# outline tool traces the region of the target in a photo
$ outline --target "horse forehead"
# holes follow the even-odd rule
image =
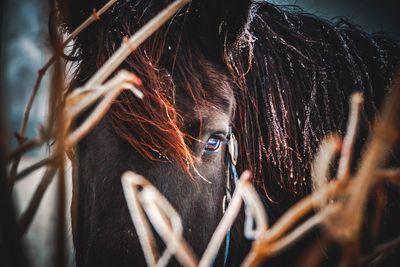
[[[184,117],[184,123],[187,129],[194,128],[200,130],[204,134],[208,134],[214,132],[228,132],[229,128],[232,118],[232,110],[224,110],[224,111],[214,108],[206,107],[201,111],[192,110],[192,113],[186,113]]]
[[[236,102],[232,92],[230,87],[224,96],[217,99],[203,99],[201,102],[197,103],[191,99],[179,99],[176,104],[179,110],[179,115],[183,118],[184,124],[201,124],[202,128],[207,127],[214,128],[218,128],[219,125],[228,124],[228,126],[231,121],[235,111]]]

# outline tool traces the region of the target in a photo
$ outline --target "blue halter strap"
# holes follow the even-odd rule
[[[227,150],[226,157],[226,163],[228,167],[227,174],[227,178],[225,192],[222,207],[224,214],[231,200],[232,196],[233,189],[232,184],[236,185],[239,178],[236,170],[236,166],[238,154],[238,144],[234,134],[230,128]],[[224,266],[226,266],[229,254],[231,237],[231,228],[229,228],[225,239]]]

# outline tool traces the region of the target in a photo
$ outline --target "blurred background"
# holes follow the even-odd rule
[[[12,134],[19,129],[24,108],[37,76],[37,72],[49,58],[47,33],[48,17],[47,1],[27,0],[3,0],[3,18],[1,44],[1,68],[2,83],[1,102],[0,106],[3,110],[5,125],[9,130],[4,138],[8,149],[15,147],[16,143]],[[400,38],[400,29],[399,10],[400,4],[398,0],[312,0],[271,0],[270,2],[280,5],[298,5],[308,12],[327,19],[338,17],[345,17],[351,22],[360,26],[369,32],[385,32],[393,37]],[[52,253],[52,224],[54,192],[50,189],[47,193],[37,216],[24,241],[28,249],[28,254],[34,266],[44,266],[47,260]],[[46,102],[46,90],[49,78],[45,77],[36,102],[32,111],[27,136],[32,138],[37,132],[37,128],[40,123],[45,121],[47,107]],[[25,207],[30,198],[31,194],[38,183],[41,171],[33,173],[36,178],[31,177],[18,184],[14,196],[17,201],[17,212]],[[39,157],[43,156],[44,151],[40,151],[23,161],[21,168]],[[71,247],[69,255],[71,266],[73,266],[73,251]],[[69,227],[67,235],[71,235]]]

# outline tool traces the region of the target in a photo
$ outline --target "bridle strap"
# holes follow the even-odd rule
[[[233,133],[231,127],[228,134],[227,151],[225,158],[225,160],[227,167],[227,173],[225,190],[225,194],[223,199],[222,208],[224,214],[226,212],[225,211],[232,197],[233,190],[234,188],[232,184],[235,186],[239,178],[236,170],[236,166],[238,155],[238,145],[237,140],[234,134]]]
[[[227,177],[226,181],[225,194],[223,198],[222,209],[224,214],[231,200],[234,188],[236,184],[239,179],[238,174],[236,169],[236,165],[238,156],[238,145],[237,140],[230,127],[229,131],[227,147],[227,152],[225,158],[226,163],[227,167]],[[226,237],[225,241],[224,264],[223,266],[226,266],[227,261],[229,254],[231,235],[231,230],[229,227]]]

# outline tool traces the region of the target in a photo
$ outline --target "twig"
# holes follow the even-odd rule
[[[366,265],[376,258],[382,254],[390,253],[391,251],[400,246],[400,237],[398,237],[378,246],[370,253],[366,256],[363,257],[359,260],[360,266],[364,266]]]
[[[375,133],[362,160],[358,171],[355,177],[355,184],[352,188],[349,201],[345,208],[344,213],[343,226],[349,229],[348,238],[355,240],[357,239],[362,220],[363,211],[370,188],[374,182],[374,174],[377,170],[386,160],[389,154],[390,149],[398,137],[400,106],[398,102],[400,99],[400,74],[396,76],[394,84],[392,88],[392,92],[388,97],[386,105],[385,104],[382,117],[377,123],[376,121]]]
[[[47,125],[49,130],[54,132],[54,136],[57,141],[55,145],[55,153],[57,160],[55,165],[58,169],[57,198],[55,205],[56,213],[56,226],[55,241],[56,245],[55,254],[55,260],[54,265],[57,267],[62,267],[66,266],[66,255],[65,251],[66,245],[66,199],[65,176],[65,164],[64,145],[66,126],[66,114],[64,113],[65,101],[63,97],[63,88],[65,79],[62,67],[61,57],[57,55],[55,60],[51,84],[52,91],[50,94],[50,102],[49,109],[53,111],[54,116],[49,116]],[[60,40],[60,33],[56,30],[53,30]],[[55,44],[54,48],[57,52],[57,44]]]
[[[132,220],[134,224],[147,262],[149,266],[153,266],[165,264],[169,259],[170,255],[175,254],[182,265],[187,266],[197,266],[197,261],[191,250],[182,237],[183,231],[182,223],[178,214],[164,197],[143,177],[132,172],[126,172],[122,177],[122,182],[124,193],[128,206]],[[159,258],[154,237],[149,224],[144,214],[143,209],[149,217],[152,224],[164,241],[169,252],[167,255],[164,251],[162,258]],[[139,192],[139,186],[143,189]]]
[[[37,137],[26,141],[17,147],[16,149],[6,156],[6,162],[10,162],[11,160],[21,156],[23,154],[31,150],[32,149],[36,148],[43,144],[43,140],[39,137]]]
[[[193,267],[197,266],[197,260],[190,247],[183,238],[183,227],[179,216],[166,199],[153,188],[146,188],[141,194],[145,210],[153,226],[162,238],[164,241],[168,250],[171,254],[175,254],[179,262],[184,266],[188,266]]]
[[[329,198],[337,194],[337,192],[343,191],[351,182],[344,182],[335,180],[331,182],[322,190],[306,197],[299,201],[286,212],[265,234],[262,238],[271,242],[276,240],[279,238],[294,226],[295,224],[312,210],[316,203],[319,203],[321,198]]]
[[[71,41],[80,34],[80,33],[94,22],[100,19],[100,16],[104,13],[118,1],[116,0],[110,0],[102,7],[98,10],[98,11],[94,9],[90,17],[89,17],[71,33],[68,37],[63,44],[63,48],[64,47]]]
[[[95,90],[90,94],[79,102],[76,107],[71,107],[67,105],[65,112],[68,117],[68,125],[82,112],[104,95],[106,95],[81,125],[66,137],[65,148],[68,148],[74,145],[93,129],[104,116],[107,112],[112,104],[115,98],[119,95],[122,90],[131,89],[129,90],[135,89],[134,93],[141,98],[141,92],[134,87],[131,83],[133,80],[134,75],[126,71],[120,71],[116,76],[104,85]]]
[[[363,95],[360,93],[355,93],[351,96],[350,107],[350,112],[347,127],[346,134],[344,138],[341,153],[337,175],[337,179],[344,179],[350,175],[350,167],[354,143],[357,133],[358,126],[360,118],[360,115],[363,103]]]
[[[21,240],[19,237],[16,221],[15,203],[13,200],[12,192],[10,186],[10,182],[7,178],[6,162],[4,153],[6,150],[5,138],[1,138],[5,136],[6,129],[3,120],[4,102],[4,91],[0,89],[0,136],[0,198],[0,221],[1,251],[1,264],[5,266],[9,266],[22,267],[27,266],[27,262]],[[0,74],[0,84],[2,84],[2,78]],[[0,15],[3,15],[3,8],[0,12]],[[3,2],[0,3],[0,9],[3,5]],[[2,45],[0,42],[0,49]]]
[[[146,262],[148,266],[155,266],[158,258],[159,258],[156,243],[149,223],[146,218],[145,214],[140,204],[138,197],[138,187],[141,187],[145,185],[147,181],[146,181],[140,176],[134,174],[130,172],[125,172],[122,177],[122,185],[124,194],[128,207],[131,218],[134,225],[139,238],[140,243],[145,257]]]
[[[383,170],[378,170],[376,171],[376,175],[378,179],[392,183],[398,185],[400,185],[400,169],[385,169]]]
[[[246,182],[243,188],[242,197],[245,204],[245,217],[244,234],[246,238],[250,240],[257,239],[268,229],[268,224],[267,215],[264,210],[264,206],[259,197],[257,192],[250,182],[250,177],[248,173],[250,171],[245,171],[242,175],[241,179]],[[254,220],[256,224],[254,230]]]
[[[57,222],[56,226],[57,232],[57,236],[56,249],[57,247],[56,256],[56,260],[55,267],[61,267],[66,266],[66,211],[67,213],[66,204],[66,196],[65,173],[65,160],[61,158],[61,163],[59,164],[57,194],[58,197],[56,206],[57,216]]]
[[[111,73],[120,65],[125,58],[145,40],[160,27],[182,7],[190,1],[188,0],[177,0],[161,12],[154,18],[144,26],[127,41],[122,44],[120,48],[116,52],[90,80],[84,85],[83,90],[93,90],[106,80]],[[115,96],[116,95],[110,95],[103,104],[103,105],[96,109],[97,113],[92,113],[93,115],[78,131],[74,131],[72,137],[66,141],[66,145],[73,145],[89,131],[101,118],[104,114],[105,110],[110,104]],[[22,152],[41,144],[44,142],[41,138],[35,138],[34,141],[30,141],[28,146],[22,143],[15,151],[11,153],[10,158],[15,158],[11,169],[10,176],[14,181]],[[105,10],[111,6],[113,1],[110,1],[101,11],[97,12],[97,15],[101,15]],[[130,85],[129,87],[135,94],[140,96],[140,92],[135,88]],[[78,31],[78,29],[71,35],[76,36],[79,32],[85,28],[83,25]],[[72,115],[73,119],[79,113],[83,110],[79,108]],[[99,97],[93,97],[94,103]],[[89,105],[88,102],[84,105],[86,109]],[[29,118],[29,109],[26,114]],[[71,122],[69,119],[67,116],[67,122]],[[36,96],[32,96],[32,102],[35,97]],[[91,16],[95,17],[94,14]]]
[[[340,147],[341,139],[337,136],[333,135],[328,137],[324,140],[323,140],[318,152],[313,162],[312,167],[311,173],[314,191],[319,191],[326,187],[329,180],[329,175],[331,163]],[[321,208],[325,205],[327,200],[322,193],[321,202],[316,204]]]
[[[264,208],[260,200],[256,191],[250,182],[252,174],[248,171],[244,171],[241,175],[239,182],[238,182],[230,203],[222,219],[214,232],[208,245],[200,261],[199,266],[204,267],[211,266],[228,231],[232,226],[241,208],[242,207],[242,198],[245,204],[246,213],[245,234],[246,238],[251,239],[259,238],[267,229],[267,217],[264,211]],[[256,224],[256,229],[252,230],[253,224],[251,224],[246,226],[250,219],[252,222],[255,218]]]
[[[27,208],[25,210],[18,221],[18,227],[20,232],[20,236],[22,236],[26,231],[29,227],[34,217],[42,199],[45,192],[51,182],[53,177],[58,169],[54,166],[49,166],[42,178],[41,182],[40,183],[36,189],[33,196],[30,201]]]
[[[54,54],[38,72],[38,76],[31,94],[24,112],[24,114],[21,126],[19,133],[19,136],[24,137],[27,127],[32,106],[35,99],[42,80],[45,74],[49,68],[56,60],[56,56]],[[72,32],[64,42],[63,41],[62,48],[63,48],[71,41],[75,38],[85,29],[89,26],[95,21],[99,19],[93,14],[88,18]],[[100,16],[110,8],[117,0],[110,0],[98,11],[96,12],[97,16]]]
[[[33,88],[27,104],[25,109],[20,129],[17,135],[19,143],[19,147],[15,150],[23,150],[22,148],[18,148],[25,143],[26,138],[25,137],[26,131],[28,124],[31,110],[41,84],[43,78],[45,74],[50,67],[56,60],[56,55],[53,55],[38,72],[38,75]],[[63,48],[80,33],[90,25],[94,21],[98,20],[98,17],[108,10],[117,0],[111,0],[105,4],[96,14],[97,15],[93,14],[81,24],[78,28],[74,30],[71,34],[63,43],[61,48]],[[10,169],[9,177],[12,182],[15,178],[22,154],[16,152],[14,160]]]
[[[83,87],[89,89],[94,88],[102,84],[120,65],[130,54],[133,51],[137,49],[140,44],[141,44],[150,36],[162,26],[184,6],[191,1],[189,0],[176,0],[157,15],[146,24],[126,41],[122,43],[120,47],[105,63],[92,77]]]
[[[229,229],[234,222],[241,208],[242,204],[241,193],[244,183],[242,180],[244,173],[238,183],[231,200],[229,205],[225,213],[213,234],[201,259],[198,267],[204,267],[211,266],[214,259],[219,250],[219,248],[225,237]],[[250,175],[249,173],[244,175]]]
[[[241,266],[248,267],[258,266],[270,257],[278,253],[292,245],[316,226],[323,222],[329,213],[330,214],[335,213],[341,205],[335,204],[333,206],[328,206],[322,211],[317,213],[303,223],[297,227],[290,233],[284,237],[274,242],[262,238],[258,240],[253,243],[253,247],[251,251],[247,256],[241,265]]]
[[[15,178],[15,181],[18,181],[25,177],[27,175],[49,164],[54,163],[55,159],[52,157],[47,157],[35,163],[30,166],[19,172]]]

